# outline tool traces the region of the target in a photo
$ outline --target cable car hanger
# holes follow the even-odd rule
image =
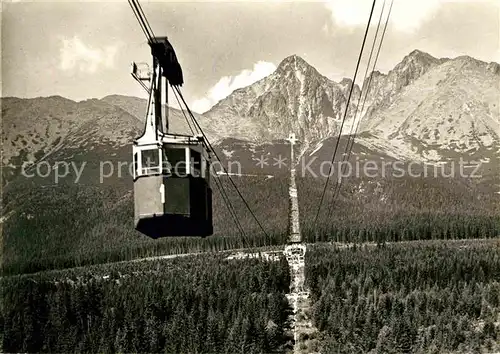
[[[173,236],[208,236],[213,233],[212,212],[212,196],[210,168],[212,154],[222,163],[188,106],[179,88],[184,83],[182,71],[173,47],[166,37],[155,37],[138,0],[128,0],[131,7],[150,45],[153,59],[153,68],[145,77],[140,74],[136,63],[132,63],[132,75],[143,87],[147,87],[143,81],[150,81],[150,87],[146,89],[149,95],[148,105],[144,133],[134,141],[133,148],[134,172],[134,216],[136,229],[148,236],[155,238]],[[195,127],[202,134],[191,135],[173,134],[169,132],[168,109],[168,83],[172,87],[175,97],[179,96],[184,104]],[[221,191],[224,201],[241,233],[245,235],[231,202],[224,190],[222,183],[214,178]],[[268,235],[227,171],[223,168],[231,183],[264,234]],[[167,108],[164,122],[162,117],[161,104],[163,96]],[[165,78],[166,84],[164,88],[161,79]]]
[[[164,118],[162,114],[162,100],[168,105],[168,84],[177,88],[184,83],[182,70],[172,45],[166,37],[154,37],[139,5],[133,1],[129,1],[147,37],[152,57],[152,70],[145,75],[140,72],[136,63],[132,63],[132,76],[145,87],[144,81],[150,81],[147,91],[149,95],[145,125],[142,135],[135,139],[132,146],[134,167],[134,217],[136,229],[146,235],[153,238],[180,236],[208,236],[213,233],[212,214],[212,190],[210,184],[210,155],[209,148],[203,136],[194,136],[169,133],[168,107]]]

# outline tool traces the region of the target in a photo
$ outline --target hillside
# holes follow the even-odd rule
[[[370,86],[364,106],[359,99],[360,89],[356,85],[342,134],[349,135],[355,112],[361,121],[359,143],[370,149],[397,159],[435,162],[453,159],[481,160],[485,163],[493,162],[491,170],[497,167],[499,158],[500,109],[499,63],[485,63],[469,57],[447,58],[437,59],[426,53],[416,50],[408,55],[387,74],[375,71],[364,83],[364,88]],[[238,138],[259,141],[285,138],[290,131],[295,132],[303,143],[310,146],[339,133],[342,116],[344,112],[351,81],[347,78],[337,83],[325,77],[300,57],[294,55],[284,59],[274,73],[250,86],[236,90],[205,113],[207,117],[219,119],[213,123],[220,126],[220,131]]]
[[[2,162],[3,184],[21,173],[22,164],[30,162],[35,163],[50,159],[54,161],[70,160],[76,154],[97,154],[101,159],[127,146],[130,142],[142,129],[142,124],[131,115],[119,108],[94,99],[78,102],[66,99],[59,96],[32,99],[2,98],[1,102],[2,110],[3,151]],[[90,162],[95,162],[95,159],[86,159]]]
[[[460,57],[444,61],[432,61],[426,56],[430,62],[425,70],[421,69],[422,74],[410,84],[399,90],[394,89],[387,91],[387,87],[394,86],[393,79],[394,71],[402,70],[398,67],[386,75],[376,74],[369,95],[375,98],[375,105],[370,108],[362,122],[360,131],[372,134],[376,138],[360,139],[369,146],[378,140],[379,148],[394,152],[399,149],[399,156],[419,160],[440,161],[462,157],[468,161],[481,159],[487,162],[500,159],[500,72],[496,63],[488,64],[469,57]],[[408,66],[417,59],[405,58]],[[387,146],[380,147],[381,143]]]
[[[348,135],[354,122],[354,112],[361,121],[357,143],[379,155],[387,155],[399,160],[438,163],[462,159],[468,162],[480,161],[484,171],[491,175],[499,168],[500,152],[500,88],[499,83],[500,65],[496,63],[485,63],[470,57],[446,58],[439,59],[415,49],[386,74],[375,71],[363,84],[364,89],[370,85],[364,106],[359,99],[360,89],[356,84],[342,135]],[[249,86],[236,90],[218,103],[202,116],[197,117],[211,139],[218,142],[226,138],[246,140],[259,144],[285,139],[291,131],[295,132],[304,148],[312,152],[321,144],[329,148],[328,140],[339,133],[341,121],[345,108],[351,80],[345,79],[337,83],[320,74],[315,68],[297,55],[292,55],[284,59],[272,74]],[[120,96],[110,96],[102,99],[138,116],[137,106],[145,107],[146,101]],[[184,122],[181,112],[172,109],[172,115],[179,122]],[[188,127],[176,128],[185,131]]]
[[[144,122],[147,108],[147,101],[148,100],[130,96],[114,95],[109,95],[99,100],[122,109],[138,119],[140,122]],[[176,134],[192,134],[192,129],[196,129],[189,119],[189,125],[186,120],[187,113],[175,108],[164,105],[162,107],[162,114],[169,117],[169,132]],[[225,136],[222,136],[215,128],[211,119],[196,113],[192,112],[196,119],[211,142],[215,143]],[[174,97],[170,97],[171,101],[176,102]]]
[[[54,273],[49,272],[33,275],[0,279],[4,303],[0,310],[1,323],[0,344],[5,352],[59,352],[63,353],[78,352],[118,352],[177,353],[187,351],[195,353],[231,353],[238,352],[253,353],[272,352],[283,353],[291,347],[289,315],[291,310],[285,296],[290,280],[287,261],[271,262],[256,259],[227,261],[216,254],[172,260],[158,260],[153,263],[141,262],[103,266],[100,275],[91,267],[77,271]]]
[[[224,176],[220,178],[247,236],[242,236],[234,223],[216,183],[213,181],[214,236],[206,239],[181,238],[153,241],[133,229],[133,203],[131,167],[131,142],[143,129],[142,121],[124,110],[103,100],[91,100],[76,102],[58,97],[29,99],[3,98],[2,103],[5,135],[4,174],[2,201],[2,267],[5,272],[35,271],[48,268],[81,265],[169,253],[179,253],[280,244],[285,241],[287,226],[287,186],[278,174],[270,179],[261,171],[261,177],[244,167],[242,172],[253,175],[233,178],[250,206],[264,226],[267,236],[263,234],[232,186]],[[232,143],[228,141],[222,148],[216,148],[224,162],[226,152]],[[36,164],[25,170],[26,175],[21,174],[21,166],[27,160]],[[258,146],[256,152],[273,147]],[[20,118],[31,115],[31,123]],[[250,160],[246,166],[254,166],[254,161]]]
[[[306,255],[306,281],[311,290],[311,297],[314,304],[312,312],[313,321],[319,332],[312,340],[318,352],[328,353],[493,353],[499,350],[500,327],[499,274],[499,245],[498,240],[451,242],[447,241],[402,243],[390,245],[341,249],[333,245],[313,245]]]

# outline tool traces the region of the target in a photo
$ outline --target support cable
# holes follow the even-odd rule
[[[222,183],[218,178],[214,178],[214,179],[219,190],[223,198],[224,203],[226,206],[235,223],[236,226],[241,234],[243,238],[246,238],[246,234],[239,220],[233,205],[232,204],[226,192]]]
[[[389,10],[382,33],[381,39],[379,44],[371,72],[371,74],[368,80],[364,98],[361,108],[361,115],[364,109],[367,97],[371,84],[373,76],[373,73],[377,63],[384,38],[392,9],[393,3],[394,0],[391,0]],[[354,132],[351,131],[344,155],[348,150],[347,157],[347,161],[349,161],[356,136],[359,129],[360,122],[362,117],[360,116],[356,123],[356,126]],[[333,209],[333,205],[337,196],[340,192],[342,182],[342,178],[337,184],[332,197],[328,214],[329,217]],[[380,24],[382,19],[383,8],[381,14],[377,28],[377,33],[375,37],[370,55],[370,59],[367,66],[367,72],[365,72],[365,80],[367,75],[368,69],[372,55],[375,45]],[[344,175],[344,165],[342,165],[341,177]],[[358,106],[356,108],[356,114],[358,109],[362,94],[358,102]],[[350,141],[350,147],[349,144],[349,139]],[[385,6],[385,0],[384,1]]]
[[[334,162],[336,153],[338,148],[343,128],[349,108],[349,106],[356,79],[362,56],[369,29],[376,2],[376,0],[373,0],[372,8],[371,9],[369,19],[366,28],[363,40],[358,59],[352,83],[350,89],[349,94],[346,105],[343,118],[340,129],[339,134],[334,150],[329,168],[329,170],[325,184],[313,224],[316,225],[317,223],[322,204],[325,196],[329,181],[332,167]]]
[[[181,105],[180,101],[176,92],[174,91],[176,90],[172,90],[176,99],[177,102],[187,123],[190,130],[193,136],[194,135],[196,134],[193,129],[190,122],[189,123],[189,119]]]
[[[246,207],[249,211],[256,222],[266,237],[269,237],[268,233],[267,233],[258,219],[243,196],[239,189],[223,165],[221,160],[213,147],[203,131],[186,102],[179,88],[171,85],[178,93],[186,108],[192,119],[203,136],[207,143],[210,149],[213,153],[223,168],[224,172],[242,200]]]

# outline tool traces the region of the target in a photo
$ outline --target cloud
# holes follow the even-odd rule
[[[328,23],[325,23],[322,28],[322,31],[323,33],[328,35],[330,32],[330,27]]]
[[[76,69],[82,72],[91,73],[96,72],[99,66],[109,67],[113,66],[116,54],[118,49],[118,45],[107,46],[103,49],[95,49],[88,46],[76,36],[70,39],[61,38],[62,43],[62,47],[60,51],[60,68],[64,71],[70,71]]]
[[[242,70],[237,76],[226,76],[221,78],[208,92],[206,97],[195,101],[192,105],[194,112],[203,113],[209,110],[212,106],[232,93],[236,89],[248,86],[260,80],[274,72],[276,68],[275,64],[268,62],[260,61],[255,64],[254,65],[253,69]]]
[[[442,3],[450,1],[448,0],[394,0],[389,25],[395,29],[406,32],[414,32],[422,23],[428,19],[438,10]],[[325,3],[326,8],[331,11],[332,19],[337,25],[350,27],[359,26],[366,26],[372,5],[372,0],[330,0]],[[376,24],[382,7],[382,2],[378,2],[375,8],[372,18],[372,24]],[[387,2],[383,13],[387,15],[390,2]]]

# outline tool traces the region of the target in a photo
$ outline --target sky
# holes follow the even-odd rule
[[[299,55],[324,75],[336,81],[346,77],[352,78],[372,4],[372,0],[330,0],[321,2],[303,1],[168,1],[139,1],[156,36],[167,35],[174,47],[184,74],[183,94],[192,109],[201,113],[239,87],[247,86],[272,73],[284,58],[293,54]],[[150,63],[150,49],[128,3],[122,0],[101,2],[81,1],[19,1],[11,2],[4,0],[2,4],[1,28],[2,44],[2,96],[31,97],[58,95],[78,101],[113,94],[147,97],[143,89],[130,75],[131,61]],[[415,48],[437,57],[471,56],[484,61],[500,61],[500,0],[467,1],[461,0],[395,0],[376,69],[382,72],[390,70]],[[383,0],[377,0],[368,39],[364,63],[380,16],[385,20],[390,1],[382,8]]]

